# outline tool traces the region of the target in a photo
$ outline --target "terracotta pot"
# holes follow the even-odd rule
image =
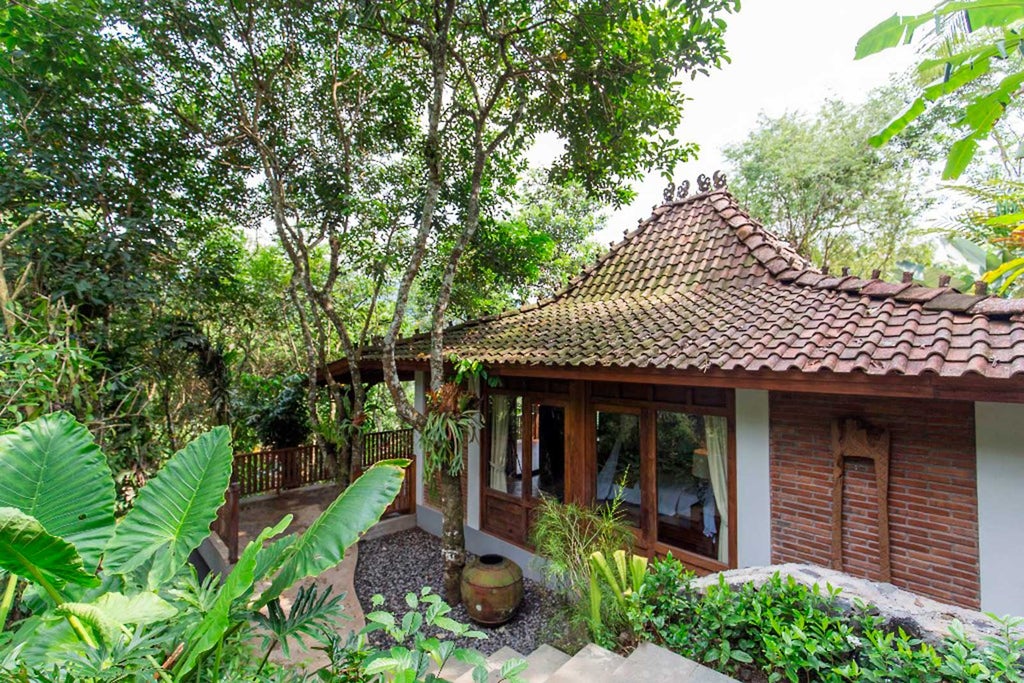
[[[469,616],[473,621],[490,626],[505,623],[512,617],[522,600],[524,591],[522,572],[518,564],[500,555],[488,554],[472,559],[464,568],[461,581],[461,597]]]

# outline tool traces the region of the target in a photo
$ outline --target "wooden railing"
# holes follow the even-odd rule
[[[415,511],[415,455],[413,449],[413,429],[405,429],[393,431],[369,433],[364,436],[363,471],[379,461],[397,458],[406,458],[410,460],[402,486],[391,505],[384,511],[384,516],[409,513]]]
[[[234,456],[234,479],[239,482],[241,495],[245,496],[296,488],[331,480],[332,476],[326,457],[313,445],[282,449],[263,451]]]
[[[331,480],[332,474],[326,456],[314,445],[283,449],[269,450],[237,455],[234,459],[233,481],[226,493],[225,502],[210,528],[223,539],[229,550],[229,562],[234,563],[238,559],[239,501],[241,497],[302,487]],[[413,429],[371,433],[364,436],[364,453],[359,474],[379,461],[397,458],[406,458],[410,460],[402,486],[395,499],[383,515],[412,513],[415,509],[415,456],[413,450]]]

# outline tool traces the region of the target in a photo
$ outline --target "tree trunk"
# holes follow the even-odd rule
[[[362,465],[364,460],[365,444],[362,431],[354,431],[347,443],[349,475],[349,481],[354,482],[362,472]]]
[[[462,571],[465,565],[465,548],[462,491],[460,477],[451,475],[445,466],[440,471],[441,506],[443,520],[442,529],[442,555],[444,566],[444,598],[451,606],[461,603],[461,593],[460,588]]]

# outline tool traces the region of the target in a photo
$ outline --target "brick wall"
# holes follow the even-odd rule
[[[854,417],[891,433],[889,504],[892,584],[944,601],[975,609],[979,607],[979,583],[974,411],[971,402],[888,399],[771,392],[770,399],[772,562],[807,562],[828,566],[831,558],[832,481],[831,420]],[[844,571],[866,578],[878,579],[877,494],[871,462],[847,461],[844,488]]]

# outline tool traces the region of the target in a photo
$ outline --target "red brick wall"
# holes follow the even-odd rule
[[[889,430],[891,438],[889,504],[892,584],[943,601],[977,609],[979,605],[979,583],[974,411],[971,402],[871,398],[771,392],[770,399],[770,425],[773,562],[806,562],[829,566],[831,555],[831,420],[839,418],[857,417],[873,426]],[[844,490],[844,571],[870,579],[878,579],[877,494],[871,462],[847,460]]]

